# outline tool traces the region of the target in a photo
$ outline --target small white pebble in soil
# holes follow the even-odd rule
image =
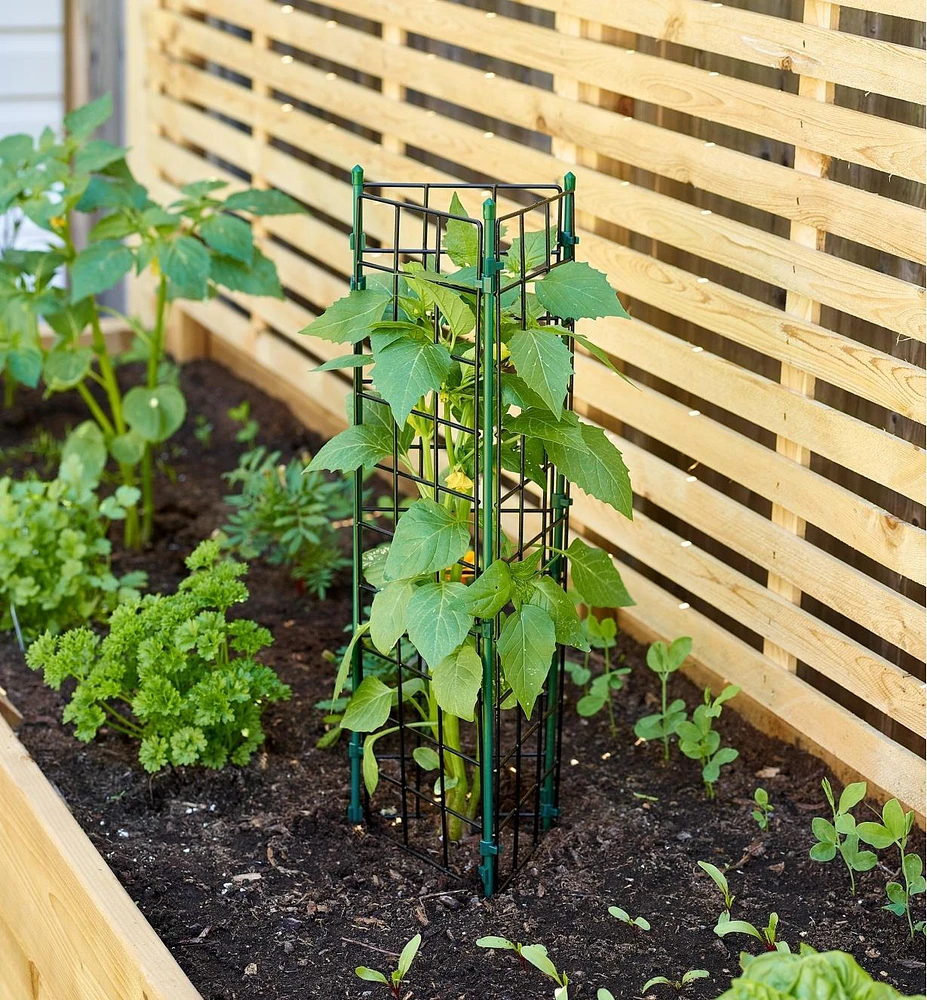
[[[258,971],[258,967],[257,964],[252,962],[247,965],[244,970],[244,975],[249,977],[257,975]]]
[[[576,766],[580,763],[579,762],[576,758],[571,758],[570,763],[571,766]]]

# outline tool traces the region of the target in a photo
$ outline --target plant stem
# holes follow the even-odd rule
[[[154,328],[150,342],[147,363],[147,388],[154,390],[158,384],[158,370],[163,350],[164,327],[167,305],[167,278],[162,274],[159,281],[157,296]],[[153,529],[154,505],[153,449],[151,444],[146,444],[142,460],[141,474],[142,486],[142,514],[141,543],[150,541]]]
[[[4,407],[9,410],[13,405],[15,401],[15,383],[10,375],[8,373],[4,379]]]
[[[910,896],[910,884],[905,864],[905,855],[903,842],[898,843],[901,861],[901,868],[905,884],[905,913],[909,927],[909,938],[913,940],[914,934],[914,927],[911,913]]]
[[[466,766],[460,755],[461,749],[458,717],[443,712],[443,740],[445,747],[450,753],[445,754],[445,772],[451,778],[457,778],[456,786],[446,791],[445,800],[447,807],[463,814],[466,808],[468,785]],[[449,814],[447,823],[449,840],[453,842],[460,839],[462,831],[462,821],[457,815]]]
[[[664,733],[663,737],[664,749],[664,758],[667,763],[670,759],[669,740],[669,735],[666,731],[667,695],[667,675],[661,673],[660,677],[661,683],[661,708]]]
[[[606,687],[606,703],[608,712],[610,731],[613,738],[617,736],[617,731],[612,702],[612,690],[610,682],[610,660],[609,647],[606,640],[606,644],[604,648]]]

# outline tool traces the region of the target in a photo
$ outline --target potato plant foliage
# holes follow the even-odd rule
[[[47,128],[37,141],[22,133],[0,139],[0,214],[9,213],[15,224],[26,218],[50,235],[48,250],[0,249],[0,372],[4,375],[8,399],[16,383],[34,388],[43,381],[48,394],[75,390],[87,405],[95,438],[118,465],[123,485],[141,488],[142,519],[133,504],[126,519],[126,543],[135,546],[150,537],[153,517],[153,449],[176,433],[186,417],[185,398],[162,364],[168,304],[177,299],[205,300],[221,291],[283,296],[274,263],[254,246],[249,216],[303,212],[299,204],[279,191],[253,189],[220,195],[227,183],[214,179],[183,185],[178,199],[167,207],[154,202],[126,164],[127,149],[91,137],[112,113],[112,101],[108,95],[66,114],[62,139]],[[143,380],[123,392],[115,373],[119,358],[111,355],[100,324],[104,308],[97,299],[131,273],[149,271],[158,285],[152,326],[130,317],[122,317],[137,335],[127,358],[145,363]],[[85,246],[78,250],[73,227],[74,212],[99,214]],[[48,324],[57,336],[50,348],[44,347],[38,333],[40,320]],[[81,340],[85,330],[91,334],[90,346]]]
[[[272,642],[270,632],[248,619],[227,620],[228,609],[247,600],[248,591],[241,579],[246,565],[222,558],[217,541],[205,541],[185,560],[190,573],[173,595],[151,595],[120,605],[109,618],[109,633],[104,639],[86,627],[55,636],[48,631],[31,645],[26,655],[29,667],[43,670],[46,683],[57,690],[67,679],[77,682],[62,719],[74,724],[77,738],[89,743],[104,725],[140,741],[139,760],[147,771],[156,772],[170,764],[220,768],[229,762],[244,766],[264,739],[261,718],[266,704],[288,698],[290,691],[271,669],[257,661],[256,654]]]
[[[438,489],[419,483],[419,497],[400,514],[392,540],[369,570],[366,579],[377,588],[370,612],[369,641],[385,655],[405,634],[430,668],[429,685],[403,684],[403,697],[412,700],[423,721],[414,724],[437,731],[437,708],[445,712],[444,742],[457,747],[457,719],[472,721],[483,673],[473,633],[482,623],[499,617],[498,651],[504,682],[501,703],[520,706],[528,717],[546,680],[557,643],[589,649],[572,599],[545,571],[539,548],[519,557],[505,541],[502,556],[472,576],[474,533],[475,434],[474,399],[483,395],[474,363],[479,254],[477,232],[455,194],[443,250],[458,270],[442,275],[413,262],[402,265],[402,275],[368,274],[365,287],[337,301],[302,332],[335,343],[370,346],[321,365],[323,370],[372,366],[371,378],[383,403],[365,405],[363,422],[337,435],[318,452],[308,469],[349,472],[370,467],[393,455],[395,429],[399,463],[414,473],[420,451],[441,470]],[[545,460],[553,463],[568,480],[629,518],[632,514],[632,488],[622,455],[600,428],[583,422],[565,406],[572,370],[570,337],[612,368],[607,355],[583,335],[560,326],[563,321],[627,316],[605,276],[585,263],[566,261],[535,277],[522,297],[515,282],[546,264],[557,233],[541,231],[514,240],[503,261],[501,304],[501,425],[482,432],[484,441],[492,433],[504,469],[543,485]],[[566,553],[576,591],[589,606],[620,607],[633,603],[608,555],[575,538]],[[341,726],[371,735],[365,742],[364,774],[369,791],[378,783],[373,747],[397,700],[397,690],[370,676],[354,692]],[[462,764],[443,777],[450,807],[467,809],[468,785]],[[335,697],[343,690],[350,663],[349,650],[335,683]],[[439,441],[431,413],[447,421]]]

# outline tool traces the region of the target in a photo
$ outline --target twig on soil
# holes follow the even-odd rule
[[[344,942],[353,944],[395,959],[399,959],[399,954],[379,948],[368,943],[341,936],[341,940]]]

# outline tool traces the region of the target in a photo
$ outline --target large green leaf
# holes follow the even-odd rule
[[[370,676],[363,680],[352,696],[340,723],[340,727],[354,732],[372,732],[383,726],[389,717],[394,691],[376,677]]]
[[[373,643],[379,651],[385,655],[389,653],[406,630],[408,605],[416,589],[411,581],[403,580],[386,584],[374,597],[371,607],[370,618],[370,635]]]
[[[556,418],[560,416],[572,371],[572,363],[569,349],[557,335],[544,329],[532,328],[525,330],[520,330],[511,337],[508,344],[513,362],[517,372],[529,388],[541,398]]]
[[[71,431],[62,449],[61,459],[62,467],[66,462],[77,463],[80,470],[78,479],[82,486],[88,489],[94,489],[98,484],[107,460],[107,451],[102,431],[94,421],[89,420],[81,423]]]
[[[117,462],[132,465],[140,461],[144,454],[145,440],[137,433],[132,430],[124,434],[113,437],[109,444],[109,450]]]
[[[82,382],[89,372],[94,356],[93,350],[89,347],[73,349],[61,348],[51,351],[46,357],[43,369],[43,378],[50,391],[54,392],[68,390]]]
[[[446,252],[453,262],[459,268],[472,267],[476,265],[480,256],[479,237],[479,229],[477,225],[452,219],[448,221],[444,243]],[[450,214],[467,217],[467,212],[455,191],[448,210]]]
[[[535,292],[540,303],[554,316],[564,319],[596,318],[610,316],[629,318],[627,313],[619,301],[605,274],[594,269],[584,262],[570,261],[557,266],[535,284]]]
[[[129,248],[114,240],[106,240],[91,245],[77,255],[70,268],[72,302],[78,302],[88,296],[99,294],[115,286],[132,267],[134,262],[134,254]]]
[[[361,290],[353,290],[346,296],[336,301],[299,333],[338,343],[345,342],[355,344],[369,336],[372,326],[382,318],[383,312],[391,297],[388,291],[380,287],[373,287]]]
[[[25,344],[7,352],[5,359],[5,368],[15,381],[30,388],[34,388],[38,385],[43,365],[43,356],[41,351],[37,346]]]
[[[503,672],[526,716],[530,717],[535,702],[543,686],[551,665],[551,660],[556,647],[555,625],[547,611],[534,605],[525,605],[520,610],[509,615],[501,631],[497,645]]]
[[[551,442],[547,444],[548,453],[560,472],[588,494],[612,506],[631,520],[633,513],[633,497],[629,473],[620,452],[609,440],[602,429],[580,422],[581,444],[577,445],[573,439],[563,444]]]
[[[117,146],[105,141],[97,140],[87,143],[83,148],[79,149],[74,158],[74,170],[77,174],[98,172],[113,163],[124,158],[128,151],[126,147]]]
[[[407,274],[406,277],[409,285],[428,307],[437,308],[455,336],[459,337],[468,334],[475,326],[475,317],[468,305],[457,292],[440,284]]]
[[[112,97],[109,92],[95,100],[65,114],[64,122],[67,132],[75,138],[84,139],[90,136],[94,131],[111,117],[113,109]]]
[[[511,246],[505,257],[508,271],[515,273],[522,273],[522,243],[523,245],[525,261],[524,273],[527,274],[547,261],[551,253],[557,249],[557,227],[552,225],[547,232],[543,230],[525,233],[524,241],[519,237],[515,237],[512,241]]]
[[[218,252],[246,264],[251,264],[254,256],[254,249],[252,231],[249,224],[233,215],[219,212],[210,216],[203,221],[199,229],[199,233],[206,244]]]
[[[468,524],[446,509],[430,499],[422,498],[413,503],[399,519],[384,569],[384,577],[387,581],[416,577],[435,572],[450,566],[465,555],[469,547],[470,534]]]
[[[453,365],[451,355],[444,345],[432,342],[423,337],[407,336],[395,341],[375,354],[376,362],[372,375],[378,391],[389,403],[397,424],[404,425],[412,410],[423,396],[438,389]]]
[[[576,537],[567,550],[570,562],[573,585],[582,597],[584,603],[590,607],[611,608],[633,606],[635,602],[628,593],[618,572],[607,553],[600,549],[592,547]]]
[[[327,442],[313,458],[308,467],[309,471],[325,470],[351,472],[363,466],[368,467],[374,465],[393,451],[392,434],[381,426],[362,424],[349,427]]]
[[[275,263],[255,248],[251,263],[247,264],[223,254],[213,253],[210,268],[210,276],[213,281],[234,291],[239,291],[246,294],[282,298],[284,297]]]
[[[550,576],[541,576],[533,580],[531,584],[532,589],[526,601],[527,605],[535,605],[547,611],[554,623],[557,642],[586,652],[591,648],[584,634],[574,603],[559,585]]]
[[[305,208],[291,197],[276,189],[249,189],[244,191],[233,194],[226,199],[224,207],[232,211],[246,211],[259,216],[305,213]]]
[[[503,560],[497,559],[487,567],[473,583],[468,586],[460,597],[461,606],[473,615],[485,619],[494,618],[510,599],[512,588],[512,580],[508,564]]]
[[[462,583],[442,581],[425,584],[416,589],[407,606],[406,621],[409,639],[430,666],[436,665],[457,648],[464,640],[472,625],[473,619],[467,612],[461,610],[459,603],[460,593],[466,589]]]
[[[157,443],[165,440],[175,433],[183,423],[186,415],[186,402],[183,393],[175,385],[163,384],[153,389],[138,387],[129,390],[124,397],[123,408],[125,418],[130,427],[147,442]]]
[[[207,248],[198,240],[190,236],[182,235],[170,240],[159,256],[160,268],[169,281],[169,294],[171,299],[182,298],[201,300],[207,298],[211,264],[211,256]]]
[[[482,662],[471,640],[466,640],[454,651],[432,668],[432,683],[434,694],[440,708],[449,713],[467,721],[473,721],[475,703],[482,684]]]
[[[546,410],[531,408],[512,418],[506,419],[505,424],[506,429],[544,442],[547,446],[558,445],[572,449],[582,449],[583,443],[580,423],[576,415],[570,412],[564,412],[559,420]]]

